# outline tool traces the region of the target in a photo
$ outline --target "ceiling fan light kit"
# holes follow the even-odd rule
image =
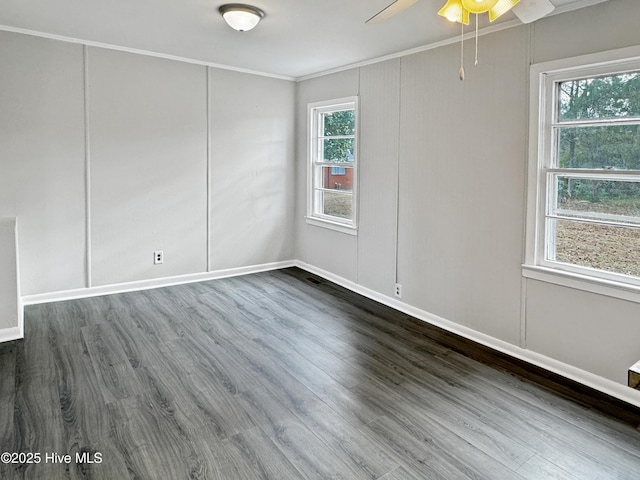
[[[489,12],[489,21],[493,21],[508,11],[521,1],[519,0],[448,0],[447,2],[438,13],[440,15],[453,22],[468,24],[469,13],[473,13],[477,15],[482,13]]]
[[[446,18],[450,21],[453,22],[461,23],[465,25],[469,25],[469,11],[463,8],[463,6],[460,0],[448,0],[447,2],[438,13],[440,15]]]
[[[469,25],[469,14],[473,12],[476,16],[475,29],[476,34],[475,55],[475,64],[478,65],[478,31],[479,25],[478,16],[483,13],[489,12],[489,20],[492,22],[515,6],[521,0],[448,0],[447,2],[437,14],[446,17],[449,21],[461,23],[461,64],[459,72],[459,77],[461,81],[465,79],[464,64],[464,25]]]
[[[500,16],[513,8],[517,4],[521,1],[519,0],[499,0],[489,11],[489,20],[492,22]]]
[[[241,32],[248,31],[254,28],[265,15],[263,11],[250,5],[240,4],[226,4],[219,7],[219,12],[230,27]]]
[[[464,67],[464,26],[469,24],[470,13],[476,14],[475,31],[475,64],[478,65],[479,14],[488,13],[489,21],[492,22],[510,10],[524,23],[529,23],[548,15],[556,8],[549,0],[526,0],[520,4],[520,0],[447,0],[445,4],[437,13],[452,22],[461,24],[461,66],[459,72],[459,79],[463,81],[465,76]],[[419,0],[395,0],[364,23],[380,23],[403,11]]]
[[[499,0],[461,0],[462,6],[471,13],[478,14],[485,13],[496,4]]]

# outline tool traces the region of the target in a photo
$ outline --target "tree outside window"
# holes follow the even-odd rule
[[[546,129],[542,134],[549,138],[549,156],[542,163],[541,199],[544,203],[544,224],[540,226],[542,252],[540,264],[601,278],[640,284],[640,73],[632,71],[620,73],[564,79],[560,76],[552,80],[547,93],[553,96]]]
[[[310,163],[308,213],[307,218],[333,225],[337,224],[354,229],[356,224],[357,160],[357,130],[356,113],[357,98],[353,98],[310,104],[309,109],[310,137]]]

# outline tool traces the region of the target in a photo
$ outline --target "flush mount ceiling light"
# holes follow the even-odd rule
[[[253,29],[265,15],[263,11],[253,6],[242,4],[226,4],[219,7],[219,11],[228,25],[235,30],[243,32]]]

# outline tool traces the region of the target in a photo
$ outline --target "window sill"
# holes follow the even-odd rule
[[[633,285],[607,280],[592,277],[545,267],[529,265],[522,265],[522,275],[526,278],[579,290],[633,302],[640,303],[640,287]]]
[[[328,220],[321,219],[314,217],[305,217],[307,224],[319,227],[330,229],[342,233],[355,236],[357,235],[357,228],[353,226],[348,225],[337,222],[333,222]]]

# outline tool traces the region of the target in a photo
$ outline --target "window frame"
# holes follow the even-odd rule
[[[550,232],[547,226],[553,195],[550,180],[555,176],[575,175],[581,178],[593,177],[623,180],[637,180],[640,170],[611,170],[558,168],[555,163],[556,136],[554,132],[558,127],[555,116],[557,109],[557,86],[560,82],[593,77],[612,75],[633,71],[640,71],[640,47],[630,47],[621,49],[531,65],[530,84],[529,137],[525,255],[522,271],[524,277],[624,299],[640,303],[640,280],[635,277],[545,259],[546,246]],[[562,122],[564,126],[572,122]],[[618,120],[611,123],[626,122]]]
[[[358,203],[358,185],[359,181],[358,168],[359,118],[358,99],[357,95],[331,100],[309,103],[307,107],[307,137],[308,141],[307,158],[307,206],[306,223],[313,225],[327,228],[351,235],[357,235]],[[320,151],[319,144],[324,138],[320,134],[320,116],[325,113],[348,110],[354,109],[355,124],[353,137],[354,141],[353,162],[325,162],[318,159],[318,155]],[[326,190],[317,186],[319,177],[316,172],[324,167],[339,167],[352,169],[352,186],[351,193],[345,193],[352,197],[352,219],[346,219],[317,212],[315,197],[318,190]]]

